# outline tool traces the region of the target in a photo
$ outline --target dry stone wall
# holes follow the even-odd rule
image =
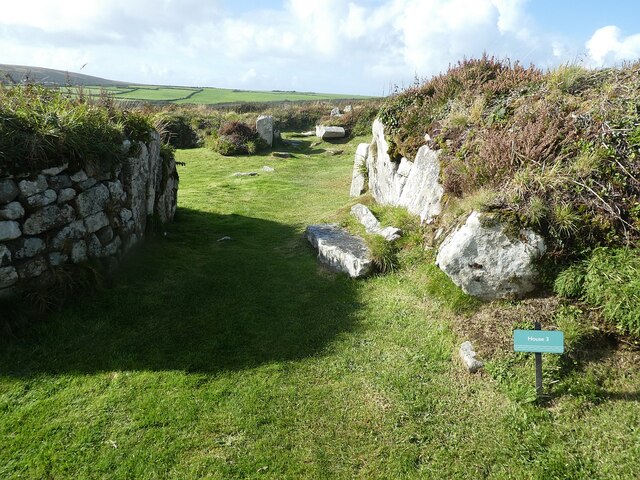
[[[164,159],[160,154],[160,137],[153,131],[149,142],[125,143],[121,147],[131,153],[128,159],[111,171],[101,171],[95,164],[87,163],[83,170],[69,171],[67,164],[45,170],[36,175],[23,178],[0,178],[0,297],[14,292],[26,283],[42,278],[56,268],[65,264],[75,264],[98,258],[106,264],[114,264],[121,256],[142,239],[146,230],[148,218],[155,215],[163,224],[173,219],[177,203],[178,176],[174,159]]]

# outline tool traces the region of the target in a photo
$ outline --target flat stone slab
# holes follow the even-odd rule
[[[318,260],[332,271],[346,273],[352,278],[362,278],[373,272],[373,265],[370,252],[365,242],[361,237],[355,236],[334,224],[309,225],[305,232],[305,237],[318,251]]]
[[[345,129],[343,127],[331,126],[326,126],[320,125],[316,127],[316,136],[322,139],[341,138],[345,137],[346,135]]]
[[[287,152],[281,152],[275,151],[277,152],[272,152],[272,156],[278,158],[292,158],[293,155],[291,153]]]

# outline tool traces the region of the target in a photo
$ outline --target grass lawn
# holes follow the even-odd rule
[[[427,254],[421,250],[409,252],[396,272],[358,282],[321,270],[301,234],[307,223],[338,220],[348,203],[349,182],[357,139],[339,147],[346,152],[338,157],[323,154],[324,144],[311,150],[308,139],[295,158],[282,160],[266,156],[226,158],[203,149],[178,152],[181,179],[177,221],[139,248],[103,290],[68,307],[14,339],[0,340],[0,478],[275,478],[400,478],[627,479],[640,477],[640,375],[636,362],[616,369],[602,358],[573,367],[560,378],[546,378],[556,397],[544,406],[531,401],[533,366],[530,356],[506,354],[489,364],[489,372],[471,376],[463,372],[455,355],[460,341],[455,326],[463,320],[437,292],[442,281],[430,263],[417,261]],[[258,171],[258,177],[230,177],[233,172]],[[261,170],[264,164],[276,168],[272,174]]]

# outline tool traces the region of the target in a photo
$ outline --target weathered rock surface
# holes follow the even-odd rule
[[[346,273],[353,278],[362,278],[373,272],[373,264],[371,259],[370,252],[363,239],[353,235],[333,224],[309,225],[305,232],[305,237],[318,251],[318,258],[321,263],[333,271]]]
[[[10,179],[4,179],[0,181],[0,204],[8,203],[12,201],[19,195],[20,191],[18,187],[14,181]]]
[[[16,284],[19,279],[17,271],[12,265],[8,267],[0,268],[0,288],[7,288]]]
[[[15,246],[16,249],[13,256],[14,260],[20,260],[33,257],[41,253],[45,250],[45,242],[41,239],[37,237],[24,237],[19,240]]]
[[[329,139],[338,138],[342,138],[346,136],[345,130],[343,127],[331,126],[325,126],[319,125],[321,126],[316,126],[316,136],[324,140]]]
[[[36,194],[44,192],[48,187],[46,179],[44,175],[40,175],[32,180],[21,180],[18,184],[19,189],[21,194],[25,197],[29,197]]]
[[[402,190],[398,203],[399,206],[406,207],[409,212],[420,216],[422,222],[430,222],[442,212],[441,201],[445,188],[439,183],[440,169],[440,164],[437,152],[424,145],[418,150],[415,161],[408,168],[409,161],[401,164],[397,174],[401,176],[408,170],[407,179]]]
[[[362,143],[358,145],[355,155],[350,193],[350,197],[356,197],[362,195],[365,191],[365,176],[363,171],[366,167],[366,161],[369,150],[369,144]]]
[[[256,123],[256,129],[260,137],[267,143],[269,147],[272,147],[274,142],[274,124],[273,117],[269,115],[262,115],[257,118]]]
[[[4,219],[5,220],[15,220],[19,219],[23,217],[25,213],[25,209],[20,202],[12,202],[7,204],[2,208],[0,210],[0,220]]]
[[[37,211],[28,217],[24,224],[24,233],[28,235],[36,235],[51,229],[67,224],[75,219],[76,214],[73,208],[69,205],[65,205],[61,207],[54,205],[49,205]]]
[[[474,373],[483,368],[484,366],[483,362],[476,358],[477,355],[470,341],[466,341],[461,345],[459,350],[459,354],[465,366],[470,373]]]
[[[404,207],[410,212],[419,216],[423,222],[431,222],[433,218],[441,213],[441,200],[444,190],[439,181],[440,170],[439,153],[431,149],[426,145],[420,148],[413,162],[405,158],[398,162],[392,161],[388,153],[389,145],[384,134],[384,126],[380,120],[376,119],[372,126],[373,141],[370,147],[366,161],[369,180],[369,189],[377,202],[383,205],[399,206]],[[359,185],[352,184],[352,189],[357,189]]]
[[[14,221],[0,221],[0,241],[12,240],[20,237],[22,234],[19,223]]]
[[[542,237],[529,230],[522,230],[518,238],[510,238],[505,232],[505,228],[490,217],[474,211],[468,218],[465,224],[447,237],[439,248],[436,263],[462,290],[469,294],[485,300],[522,297],[536,288],[537,274],[534,262],[545,253],[546,248]]]
[[[236,172],[231,175],[233,177],[251,177],[258,176],[258,173],[256,172]]]
[[[26,198],[26,202],[29,207],[34,208],[42,207],[54,203],[57,199],[57,194],[53,189],[48,189],[43,192],[36,194]]]
[[[388,241],[394,241],[401,237],[402,233],[401,229],[390,227],[382,228],[380,223],[367,206],[360,204],[356,204],[351,208],[351,212],[365,228],[368,233],[379,235],[383,237]]]
[[[330,115],[332,117],[337,117],[341,116],[341,113],[339,107],[336,107],[331,110]]]

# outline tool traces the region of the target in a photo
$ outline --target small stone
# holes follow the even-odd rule
[[[26,198],[26,203],[32,208],[40,208],[51,204],[55,202],[57,198],[57,195],[55,191],[51,189],[48,189],[41,193],[36,194]]]
[[[62,172],[68,168],[68,163],[63,164],[63,165],[46,169],[41,172],[44,175],[50,176],[54,176],[58,175]]]
[[[49,264],[53,267],[61,265],[67,262],[69,258],[68,255],[64,254],[60,252],[53,252],[48,255]]]
[[[69,176],[65,174],[61,175],[53,176],[48,179],[49,187],[57,191],[62,189],[69,188],[73,185]]]
[[[124,191],[122,183],[117,180],[113,182],[108,182],[107,185],[112,201],[117,202],[124,202],[126,199],[126,194]]]
[[[76,191],[72,188],[65,188],[61,190],[60,191],[58,195],[57,203],[60,204],[66,203],[72,200],[76,197]]]
[[[126,139],[128,140],[124,140],[121,147],[122,152],[125,153],[129,152],[130,149],[132,144],[130,140]]]
[[[8,203],[12,201],[19,195],[20,191],[18,187],[14,181],[10,179],[0,180],[0,204]]]
[[[299,136],[304,137],[308,137],[315,136],[315,131],[307,131],[299,134]]]
[[[330,115],[332,117],[337,117],[341,116],[340,108],[336,107],[331,110]]]
[[[19,278],[17,271],[13,266],[8,267],[0,268],[0,288],[7,288],[12,286],[16,284]]]
[[[249,177],[258,176],[258,173],[254,172],[237,172],[233,174],[232,173],[232,177]]]
[[[76,199],[76,205],[78,213],[81,217],[86,217],[104,210],[109,200],[110,196],[108,188],[101,184],[98,185],[79,194]]]
[[[77,183],[85,181],[89,178],[88,177],[84,170],[81,170],[70,176],[70,178],[73,182]]]
[[[117,254],[122,244],[122,241],[119,236],[116,236],[114,240],[104,248],[104,255],[107,256],[113,256]]]
[[[19,260],[34,257],[45,250],[45,244],[43,240],[37,237],[26,237],[28,238],[23,238],[18,241],[14,255],[15,260]]]
[[[292,156],[292,154],[288,152],[272,152],[272,156],[278,158],[291,158]]]
[[[103,250],[101,243],[95,234],[89,236],[87,243],[87,250],[89,257],[93,258],[97,258],[102,256]]]
[[[78,186],[79,186],[81,190],[85,190],[89,189],[95,185],[97,184],[97,180],[92,177],[87,178],[89,179],[79,182],[78,181]]]
[[[12,240],[20,237],[22,234],[19,223],[14,221],[0,221],[0,241]]]
[[[459,354],[465,366],[470,373],[474,373],[483,368],[484,366],[483,362],[482,362],[476,358],[476,353],[472,346],[471,342],[467,341],[460,346]]]
[[[83,240],[74,244],[71,251],[71,259],[73,263],[79,263],[87,260],[87,243]]]
[[[113,229],[109,226],[107,226],[96,232],[96,235],[100,241],[102,245],[107,245],[114,238],[114,234]]]
[[[275,169],[273,167],[267,166],[263,166],[262,169],[263,171],[268,172],[275,172]]]
[[[74,209],[69,205],[65,205],[61,207],[54,205],[49,205],[40,210],[37,211],[27,218],[24,224],[24,233],[28,235],[36,235],[43,232],[69,223],[74,220],[76,215]]]
[[[44,192],[48,187],[46,179],[44,175],[40,175],[34,180],[21,180],[18,184],[19,189],[21,194],[25,197],[29,197],[36,194]]]
[[[327,152],[329,155],[334,156],[342,155],[344,152],[343,150],[333,149],[328,149]]]
[[[87,232],[85,225],[83,220],[78,220],[68,224],[57,233],[51,241],[51,247],[55,250],[62,250],[72,242],[74,242],[83,238]]]
[[[18,274],[21,279],[27,279],[34,278],[39,276],[47,270],[47,264],[44,258],[40,257],[26,262],[16,267]]]
[[[3,267],[8,265],[11,264],[12,260],[12,256],[11,252],[7,246],[2,244],[0,244],[0,267]]]
[[[394,241],[402,237],[402,230],[396,227],[390,227],[386,227],[381,229],[376,233],[384,238],[389,242]]]
[[[223,236],[216,241],[219,242],[231,241],[233,239],[229,236]]]
[[[110,224],[108,218],[105,212],[102,211],[95,214],[86,217],[84,220],[86,228],[88,233],[93,233]]]
[[[4,208],[0,209],[0,219],[12,220],[16,220],[23,217],[25,213],[25,211],[21,203],[16,201],[17,202],[12,202],[4,206]]]

